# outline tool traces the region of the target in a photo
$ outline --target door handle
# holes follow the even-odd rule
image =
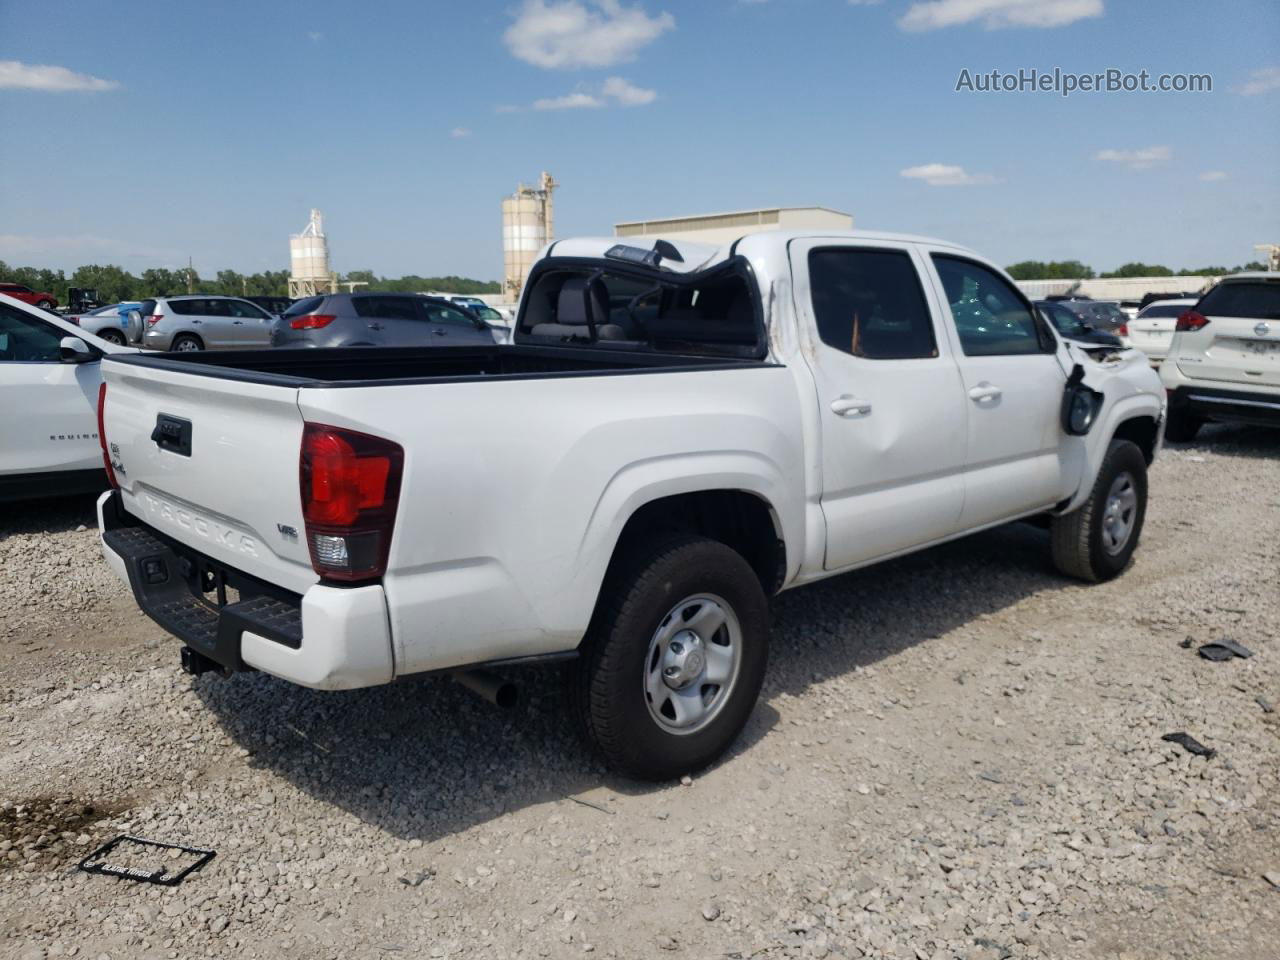
[[[437,329],[433,329],[432,333],[437,336],[446,336],[448,332],[443,330]]]
[[[842,395],[831,402],[831,408],[834,413],[843,417],[868,416],[872,411],[872,406],[870,402],[861,400],[848,395]]]
[[[368,328],[372,330],[383,330],[383,324],[374,322],[368,324]]]
[[[985,381],[975,386],[968,391],[968,395],[971,400],[980,403],[986,401],[998,399],[1002,396],[1002,390],[996,386]]]
[[[233,323],[235,325],[241,325],[243,324],[243,320],[234,320]]]

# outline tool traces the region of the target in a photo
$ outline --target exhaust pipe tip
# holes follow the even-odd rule
[[[519,687],[515,684],[505,680],[492,673],[482,670],[455,671],[451,676],[453,680],[484,699],[504,710],[514,709],[519,703],[520,699]]]

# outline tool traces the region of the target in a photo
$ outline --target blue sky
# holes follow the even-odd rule
[[[172,2],[0,1],[0,260],[66,269],[88,262],[177,266],[191,256],[200,271],[286,269],[289,234],[303,228],[311,206],[323,209],[335,270],[501,277],[500,198],[547,168],[557,177],[557,235],[610,233],[615,221],[776,205],[826,205],[853,213],[857,227],[936,235],[968,244],[1001,261],[1076,258],[1104,270],[1133,259],[1182,267],[1251,260],[1253,243],[1280,242],[1280,5],[1273,0],[922,0],[701,0],[512,0],[508,3]],[[959,73],[1058,68],[1082,74],[1108,69],[1212,74],[1213,93],[957,93]]]

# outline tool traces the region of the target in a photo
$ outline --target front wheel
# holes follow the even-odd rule
[[[1112,439],[1089,497],[1082,506],[1068,514],[1054,517],[1051,522],[1051,540],[1053,560],[1059,571],[1069,576],[1092,582],[1111,579],[1124,570],[1133,555],[1144,523],[1147,500],[1147,463],[1142,451],[1131,441]]]
[[[699,769],[714,761],[734,740],[745,725],[758,696],[766,666],[769,631],[768,604],[756,574],[742,556],[722,543],[694,536],[678,536],[637,546],[618,559],[608,577],[571,686],[583,732],[610,767],[643,780],[667,780]]]
[[[54,303],[46,299],[38,301],[35,305],[39,308],[49,311],[54,311]]]

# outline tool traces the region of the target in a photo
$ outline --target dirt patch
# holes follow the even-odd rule
[[[39,867],[51,862],[77,860],[92,849],[91,844],[96,838],[90,831],[96,823],[128,808],[125,804],[93,801],[80,798],[63,797],[59,798],[39,798],[0,805],[0,872],[25,869],[28,864]]]

